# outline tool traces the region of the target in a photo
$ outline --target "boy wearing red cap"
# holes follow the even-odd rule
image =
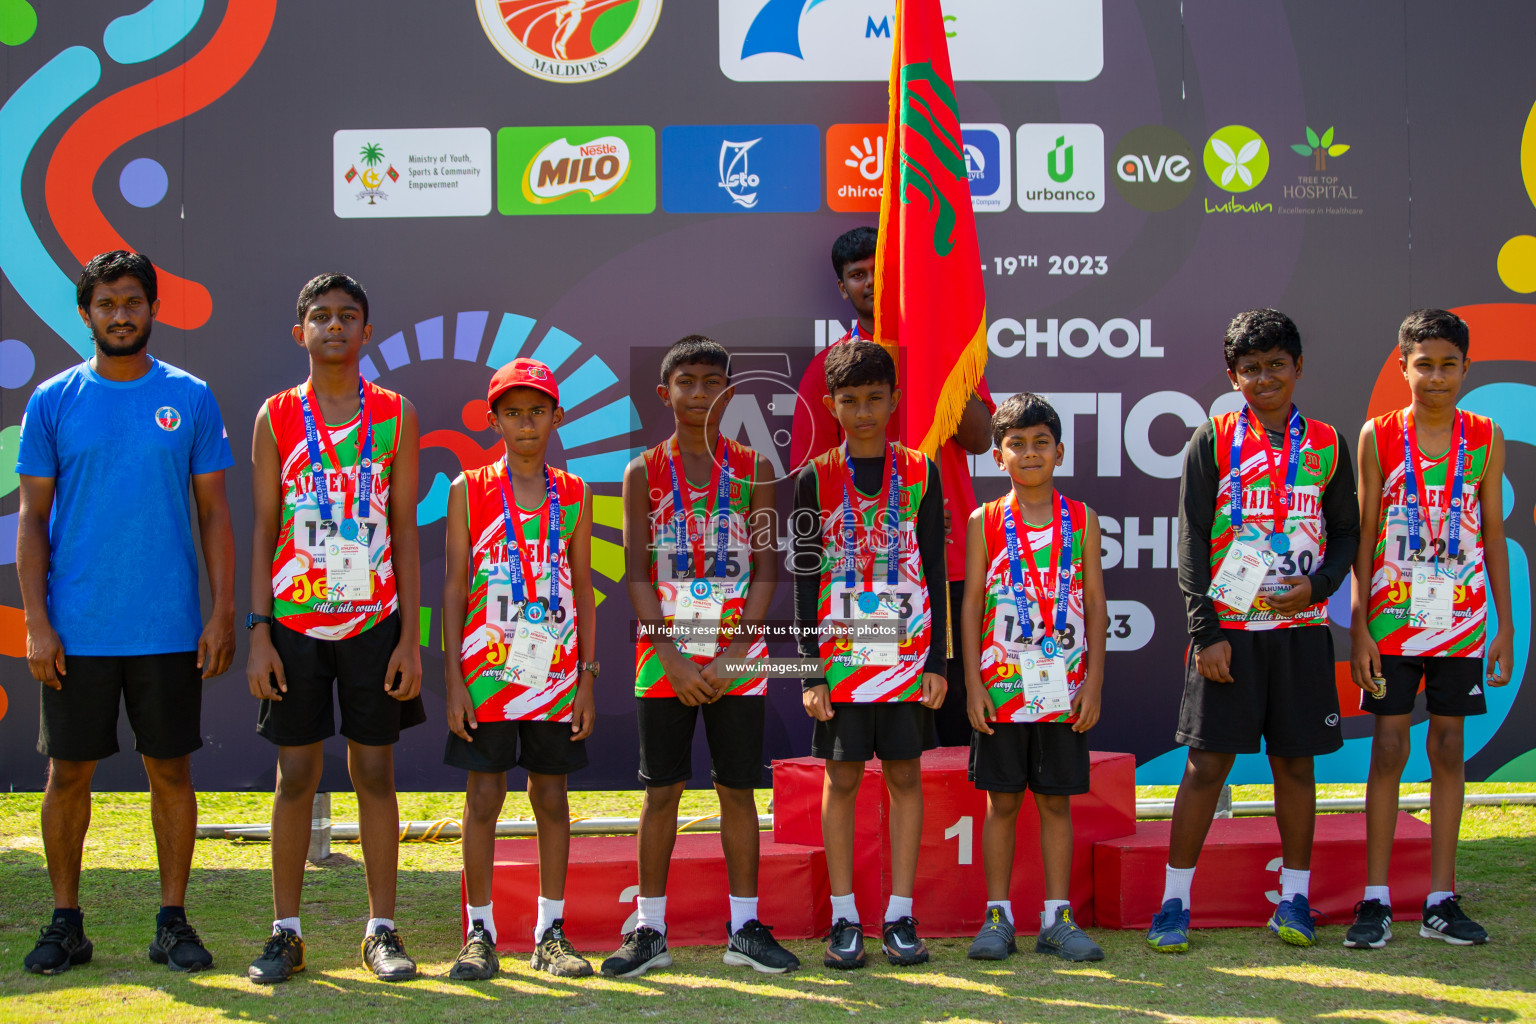
[[[564,933],[564,891],[571,836],[565,776],[588,765],[585,742],[595,723],[595,602],[590,576],[591,500],[583,480],[544,462],[550,435],[563,419],[558,386],[548,365],[521,357],[497,370],[487,391],[488,423],[504,439],[505,458],[480,468],[467,470],[454,482],[449,496],[444,595],[445,650],[461,652],[445,661],[448,736],[444,762],[469,772],[462,828],[467,930],[465,943],[448,976],[461,980],[486,980],[498,973],[497,926],[491,898],[495,829],[507,792],[506,773],[516,766],[528,772],[527,790],[537,824],[540,878],[531,966],[565,978],[591,975],[592,967],[573,947]],[[502,921],[510,923],[515,913],[504,909]]]
[[[360,353],[371,337],[367,297],[355,280],[342,274],[323,274],[309,281],[300,292],[293,338],[309,354],[309,380],[265,401],[256,420],[252,443],[254,514],[248,685],[260,703],[258,732],[279,747],[271,833],[275,917],[272,934],[247,976],[257,983],[282,982],[305,967],[299,908],[314,796],[322,775],[324,741],[335,734],[332,689],[341,708],[341,733],[347,740],[347,764],[357,795],[370,910],[362,947],[363,961],[379,979],[394,981],[415,977],[416,968],[394,927],[399,831],[392,751],[402,729],[422,723],[417,526],[418,430],[415,410],[402,396],[362,380]]]

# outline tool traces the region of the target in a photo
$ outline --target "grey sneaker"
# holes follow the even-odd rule
[[[1073,921],[1070,907],[1057,908],[1055,920],[1050,926],[1043,929],[1037,938],[1035,949],[1037,953],[1053,955],[1072,962],[1099,961],[1104,959],[1104,951]]]
[[[989,906],[982,926],[967,953],[969,959],[1002,961],[1017,950],[1014,925],[1010,922],[999,907]]]
[[[561,977],[585,977],[594,974],[590,962],[580,955],[569,941],[564,931],[563,918],[556,920],[546,929],[530,959],[531,967]]]

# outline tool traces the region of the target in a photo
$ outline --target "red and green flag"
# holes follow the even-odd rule
[[[876,264],[875,339],[896,352],[899,371],[902,442],[935,458],[941,445],[956,432],[964,409],[982,377],[987,359],[985,302],[976,229],[940,0],[897,0],[885,167]]]

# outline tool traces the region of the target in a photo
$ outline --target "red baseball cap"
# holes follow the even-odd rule
[[[487,402],[492,408],[500,397],[513,388],[526,387],[540,391],[550,396],[559,405],[559,389],[552,370],[544,363],[530,358],[522,357],[505,364],[493,375],[488,388]]]

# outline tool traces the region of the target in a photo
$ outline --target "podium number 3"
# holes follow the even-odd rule
[[[973,845],[974,833],[972,816],[962,816],[952,825],[944,831],[943,836],[945,840],[958,839],[957,861],[959,865],[965,866],[973,864]]]

